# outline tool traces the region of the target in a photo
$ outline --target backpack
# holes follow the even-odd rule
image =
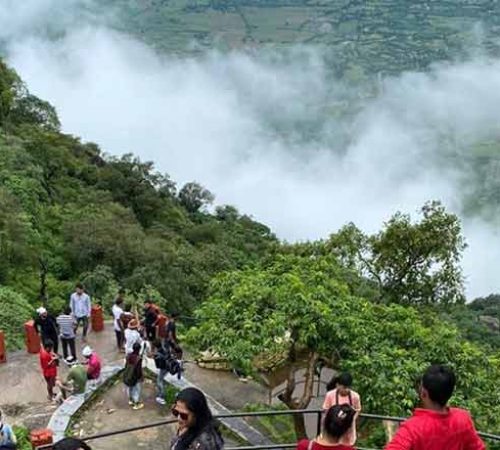
[[[134,365],[127,364],[123,372],[122,380],[126,386],[131,387],[137,384],[138,378],[137,374],[138,370],[137,369],[139,364],[142,364],[142,359],[138,359],[140,360]]]
[[[162,370],[167,369],[167,360],[168,356],[164,353],[158,351],[154,356],[154,360],[156,368]]]

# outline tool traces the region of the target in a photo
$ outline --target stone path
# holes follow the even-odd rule
[[[6,413],[8,421],[13,424],[23,424],[31,428],[37,428],[46,426],[55,410],[55,406],[47,402],[45,384],[40,371],[38,355],[31,355],[23,351],[8,354],[8,362],[0,365],[0,389],[2,393],[0,400],[0,406]],[[187,362],[185,366],[185,378],[179,381],[174,377],[168,381],[180,388],[195,385],[205,392],[215,413],[228,413],[232,410],[240,410],[248,403],[266,403],[268,398],[268,392],[266,388],[253,381],[246,383],[240,382],[236,376],[227,372],[220,372],[199,368],[196,364]],[[101,356],[105,365],[123,364],[123,355],[116,351],[114,336],[111,323],[107,323],[104,331],[100,333],[89,333],[88,342]],[[227,419],[226,425],[255,444],[269,442],[258,431],[253,428],[243,419]],[[114,429],[125,428],[128,424],[111,417]],[[60,368],[60,376],[65,377],[67,369],[63,363]],[[81,352],[82,344],[78,338],[77,347],[77,353]],[[153,365],[153,361],[148,361],[149,365]],[[126,414],[130,414],[130,410],[126,409]]]

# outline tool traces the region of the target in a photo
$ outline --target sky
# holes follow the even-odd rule
[[[427,200],[440,200],[452,211],[460,213],[464,173],[443,163],[443,135],[463,145],[499,137],[498,106],[500,102],[500,61],[484,59],[481,55],[461,63],[436,65],[425,73],[408,73],[383,81],[379,95],[365,103],[353,117],[340,121],[334,111],[353,93],[345,85],[330,78],[320,49],[297,47],[286,54],[210,53],[196,58],[161,55],[129,36],[111,30],[105,18],[82,13],[82,7],[94,0],[0,0],[0,41],[4,41],[8,62],[17,70],[32,92],[56,106],[64,131],[95,142],[108,154],[118,155],[131,152],[153,162],[160,171],[168,173],[179,185],[195,179],[216,194],[216,204],[231,204],[272,228],[280,238],[290,241],[323,238],[350,221],[373,233],[397,210],[417,216],[417,211]],[[468,245],[463,262],[468,297],[474,297],[500,291],[500,279],[495,271],[500,262],[500,240],[496,229],[479,219],[464,219],[463,226]],[[49,29],[58,39],[50,39],[41,31]],[[311,123],[315,125],[307,132],[303,131]]]

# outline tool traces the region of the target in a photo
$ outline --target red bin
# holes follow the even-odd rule
[[[30,435],[30,439],[33,449],[36,449],[38,447],[53,443],[53,431],[49,429],[37,429],[31,431]]]
[[[24,324],[25,334],[25,342],[28,353],[34,354],[39,353],[41,341],[39,336],[36,330],[35,325],[33,319]]]
[[[0,331],[0,363],[5,363],[7,360],[6,350],[5,343],[4,332],[2,331]]]
[[[103,331],[104,327],[104,317],[102,307],[98,305],[93,305],[91,308],[91,321],[92,331],[97,332]]]

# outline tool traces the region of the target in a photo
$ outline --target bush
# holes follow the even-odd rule
[[[25,427],[17,426],[13,426],[13,430],[17,440],[17,450],[31,450],[32,446],[29,437],[29,430]]]
[[[167,406],[173,406],[174,403],[177,395],[180,391],[176,387],[172,385],[167,383],[165,386],[165,392],[164,397]]]
[[[22,295],[11,289],[6,287],[0,287],[0,327],[5,332],[7,348],[11,350],[22,348],[24,341],[24,332],[23,327],[24,323],[32,317],[33,313],[33,308],[29,303]]]

